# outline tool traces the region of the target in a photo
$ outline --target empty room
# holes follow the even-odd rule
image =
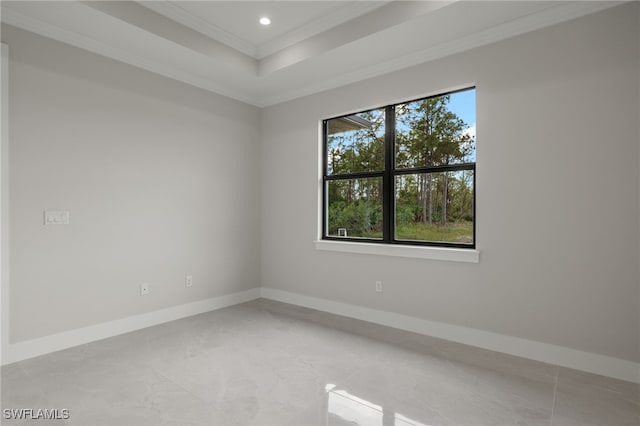
[[[367,425],[402,426],[461,425],[640,425],[640,1],[7,1],[1,1],[0,290],[1,425]]]

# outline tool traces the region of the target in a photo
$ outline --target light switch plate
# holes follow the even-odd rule
[[[50,211],[44,210],[44,225],[69,225],[69,211]]]

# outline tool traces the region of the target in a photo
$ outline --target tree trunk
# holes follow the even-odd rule
[[[442,225],[446,225],[447,221],[447,210],[448,188],[448,173],[446,172],[442,175],[444,176],[443,183],[443,199],[442,214],[441,223]]]
[[[431,174],[428,174],[427,181],[428,187],[427,191],[428,197],[427,205],[428,203],[428,223],[431,225],[433,222],[433,209],[432,182],[432,178]]]
[[[422,209],[421,222],[426,225],[427,219],[427,187],[426,182],[424,176],[420,176],[419,178],[421,190],[420,189],[421,197]]]

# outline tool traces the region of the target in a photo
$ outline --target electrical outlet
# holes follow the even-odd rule
[[[44,225],[69,225],[69,211],[54,211],[44,210]]]
[[[141,296],[148,295],[150,291],[149,284],[147,283],[142,283],[140,286],[140,294]]]
[[[192,275],[187,275],[185,278],[185,286],[187,287],[191,287],[193,284],[193,279]]]
[[[383,292],[382,281],[376,281],[375,284],[375,291],[378,292]]]

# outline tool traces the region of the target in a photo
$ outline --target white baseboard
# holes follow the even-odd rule
[[[175,320],[215,310],[256,299],[260,297],[260,288],[256,288],[248,290],[150,312],[90,326],[6,345],[2,349],[2,364],[8,364],[79,345]]]
[[[543,362],[632,382],[640,383],[640,363],[540,342],[500,334],[486,331],[427,320],[395,313],[377,310],[355,305],[328,300],[270,288],[261,287],[262,298],[293,304],[318,310],[439,338]]]
[[[521,357],[633,382],[640,383],[640,364],[612,357],[530,340],[459,326],[328,300],[270,288],[262,287],[164,309],[56,334],[2,346],[2,365],[7,364],[148,327],[253,300],[261,297],[405,330]]]

